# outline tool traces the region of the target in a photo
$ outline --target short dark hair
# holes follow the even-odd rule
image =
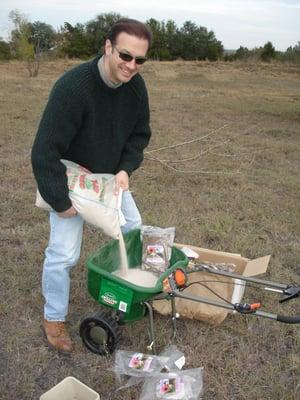
[[[126,18],[121,18],[114,24],[107,35],[106,39],[110,40],[112,44],[116,43],[117,36],[121,33],[124,32],[128,34],[148,41],[148,50],[151,46],[152,42],[152,34],[148,26],[138,20]]]

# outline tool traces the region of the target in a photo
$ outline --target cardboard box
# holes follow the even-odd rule
[[[40,397],[40,400],[60,400],[58,399],[65,400],[100,400],[99,394],[75,378],[71,376],[67,377],[51,389],[45,393]]]
[[[200,257],[195,260],[196,263],[227,263],[236,265],[234,273],[249,277],[259,275],[265,273],[268,267],[270,255],[250,260],[238,254],[211,250],[184,244],[177,244],[173,244],[180,249],[187,248],[196,253]],[[196,272],[189,274],[189,283],[200,281],[209,288],[213,290],[224,299],[233,303],[237,303],[241,301],[244,293],[246,282],[213,274],[206,272]],[[224,321],[230,310],[189,300],[175,298],[176,310],[182,317],[204,321],[212,325],[217,325]],[[204,297],[209,299],[221,301],[219,297],[214,294],[210,290],[199,284],[195,284],[185,289],[184,293],[196,296]],[[171,312],[171,303],[167,300],[159,300],[154,302],[153,306],[156,311],[164,315],[169,315]]]

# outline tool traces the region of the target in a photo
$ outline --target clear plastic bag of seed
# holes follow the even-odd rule
[[[175,233],[175,227],[163,228],[158,227],[154,226],[143,225],[141,228],[142,251],[142,264],[141,269],[152,272],[159,276],[169,267],[173,243],[174,243]]]
[[[194,369],[166,373],[162,373],[149,377],[144,383],[141,395],[140,400],[159,400],[163,399],[168,400],[199,400],[203,387],[203,368],[196,368]]]

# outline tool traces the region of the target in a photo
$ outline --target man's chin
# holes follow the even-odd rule
[[[129,82],[135,74],[131,74],[127,76],[128,75],[121,74],[117,77],[119,78],[120,82],[125,83]]]
[[[128,77],[122,77],[122,79],[120,79],[121,84],[122,83],[126,83],[129,82],[132,78],[132,76]]]

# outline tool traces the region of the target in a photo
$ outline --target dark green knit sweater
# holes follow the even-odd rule
[[[76,162],[95,173],[110,173],[115,174],[121,170],[125,170],[129,175],[141,164],[143,157],[143,150],[148,144],[151,134],[149,123],[149,108],[147,91],[142,77],[138,74],[133,77],[131,81],[115,89],[109,88],[101,79],[97,65],[99,57],[91,61],[80,65],[65,73],[55,84],[50,95],[48,103],[42,116],[32,150],[32,167],[41,195],[52,208],[59,212],[67,210],[71,205],[68,195],[68,191],[65,166],[59,160],[66,159]]]

